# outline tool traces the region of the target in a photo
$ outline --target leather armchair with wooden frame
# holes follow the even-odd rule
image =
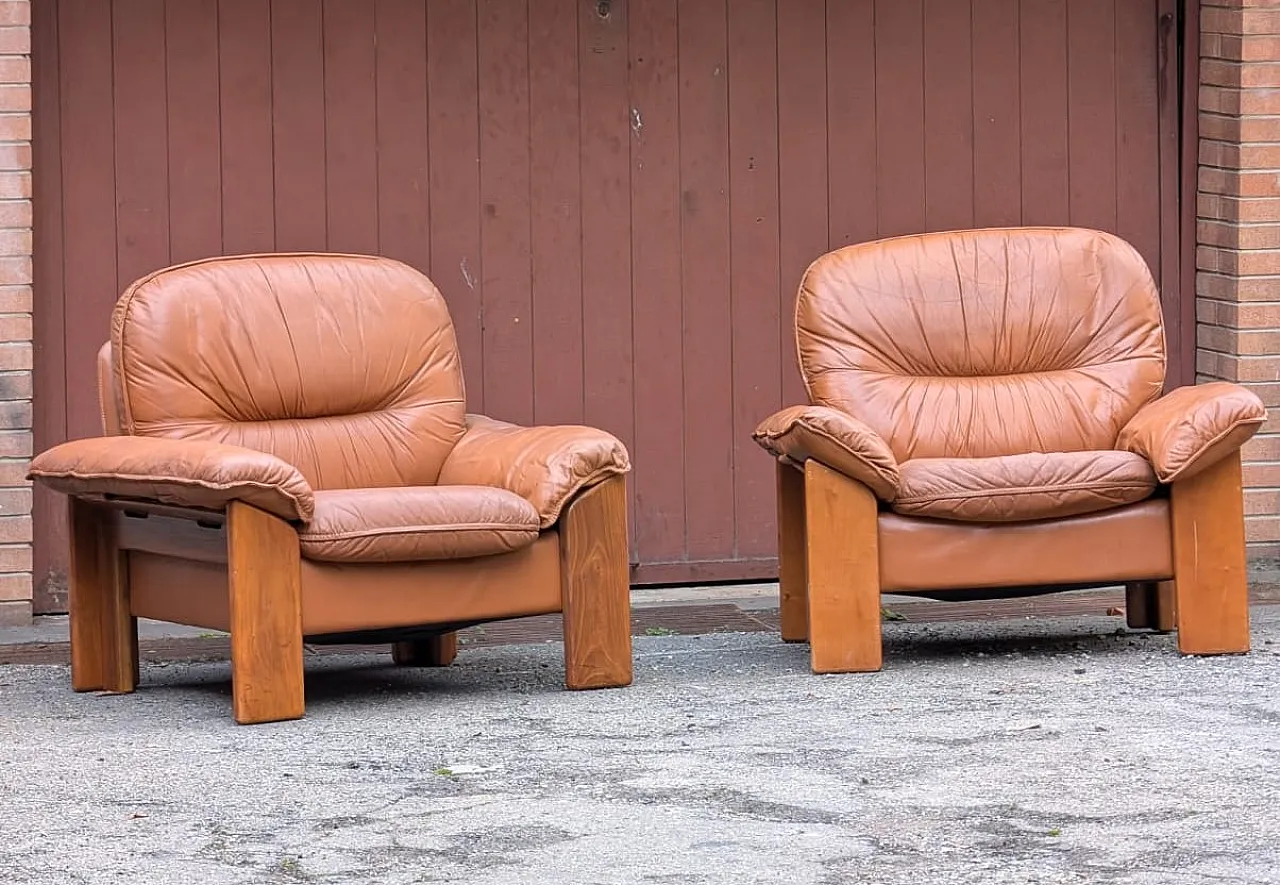
[[[303,642],[390,642],[399,664],[441,666],[453,661],[458,628],[486,621],[563,612],[567,686],[576,689],[625,686],[632,680],[625,477],[630,465],[623,444],[603,431],[577,426],[526,428],[468,414],[454,331],[444,299],[428,279],[400,262],[365,255],[285,254],[212,259],[165,269],[132,284],[114,308],[110,341],[98,356],[104,437],[66,442],[35,457],[30,478],[69,496],[72,684],[76,690],[133,691],[138,681],[137,617],[230,631],[234,718],[242,724],[296,719],[304,713]]]
[[[1109,234],[1074,228],[1017,228],[910,236],[845,247],[819,258],[807,271],[798,293],[795,322],[798,357],[810,403],[781,411],[761,423],[753,438],[777,459],[782,634],[785,641],[808,641],[815,673],[873,671],[882,668],[881,593],[911,593],[938,598],[986,597],[1124,584],[1128,621],[1133,628],[1177,629],[1178,648],[1186,654],[1244,653],[1250,648],[1240,449],[1267,418],[1261,400],[1237,384],[1214,382],[1165,392],[1165,345],[1159,295],[1145,262],[1130,245]]]

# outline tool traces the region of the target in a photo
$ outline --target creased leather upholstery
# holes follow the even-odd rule
[[[1115,448],[1135,453],[1149,459],[1159,480],[1165,484],[1188,478],[1209,467],[1240,447],[1257,432],[1266,419],[1265,405],[1255,394],[1238,385],[1225,382],[1213,382],[1197,386],[1180,388],[1144,407],[1121,431]]]
[[[404,264],[384,258],[343,255],[270,255],[211,259],[162,270],[131,285],[116,305],[112,320],[112,350],[124,434],[224,442],[271,453],[296,467],[315,489],[433,485],[442,464],[464,430],[465,394],[453,328],[444,299],[428,279]]]
[[[778,457],[799,465],[811,458],[868,486],[881,501],[892,502],[897,497],[900,482],[899,467],[887,444],[870,428],[862,422],[840,411],[820,406],[795,406],[778,412],[761,423],[753,434],[753,439],[766,450]]]
[[[467,558],[512,552],[531,545],[539,535],[539,516],[531,504],[517,494],[498,488],[470,486],[440,486],[387,489],[317,491],[314,519],[300,533],[301,553],[308,559],[331,562],[401,562]]]
[[[901,485],[893,510],[902,515],[971,522],[1008,522],[1080,515],[1138,502],[1150,496],[1157,485],[1151,465],[1142,457],[1127,452],[1103,451],[1099,452],[1034,453],[986,458],[955,458],[915,459],[901,465]]]
[[[1121,428],[1162,390],[1165,358],[1159,298],[1148,269],[1133,247],[1108,234],[1086,229],[986,229],[905,237],[841,248],[817,260],[805,274],[795,308],[800,365],[813,403],[841,410],[864,422],[886,441],[899,462],[928,457],[986,457],[1033,452],[1111,450]]]
[[[195,440],[177,440],[118,436],[70,441],[42,453],[33,460],[28,476],[59,492],[80,497],[109,496],[221,511],[233,500],[243,501],[288,520],[307,521],[314,510],[314,493],[298,470],[272,455],[235,446]]]
[[[541,527],[548,528],[556,522],[565,503],[578,492],[609,477],[626,473],[630,468],[628,454],[620,441],[604,431],[577,425],[523,427],[476,415],[467,415],[467,431],[444,464],[439,477],[441,485],[483,485],[505,489],[519,495],[532,504],[539,515]]]

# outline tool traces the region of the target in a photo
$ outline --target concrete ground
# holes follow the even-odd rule
[[[887,623],[887,668],[879,674],[815,677],[807,671],[806,649],[763,634],[638,637],[635,685],[626,690],[564,693],[558,645],[471,649],[447,670],[395,670],[387,657],[332,657],[308,661],[308,718],[278,725],[237,727],[230,721],[227,663],[147,666],[142,690],[131,696],[74,695],[64,667],[0,667],[0,883],[176,883],[459,883],[492,885],[711,883],[910,883],[916,885],[1031,883],[1280,883],[1280,605],[1255,608],[1255,653],[1244,657],[1181,659],[1171,637],[1123,634],[1114,618],[942,624]]]

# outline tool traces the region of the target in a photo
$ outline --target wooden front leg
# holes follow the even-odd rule
[[[69,498],[70,569],[69,578],[72,687],[77,691],[131,692],[136,688],[139,668],[136,620],[130,610],[127,556],[118,548],[113,511],[76,498]]]
[[[1250,648],[1249,613],[1243,505],[1241,453],[1236,452],[1200,473],[1171,486],[1172,538],[1175,575],[1177,639],[1180,652],[1191,655],[1206,655],[1247,652]]]
[[[633,678],[626,495],[625,476],[616,476],[585,491],[569,504],[560,521],[561,577],[566,676],[566,686],[572,690],[628,686]]]
[[[395,642],[392,646],[392,654],[394,663],[401,666],[428,667],[447,667],[455,660],[458,649],[457,632],[447,632],[421,640]]]
[[[805,642],[809,637],[806,558],[805,474],[802,469],[779,460],[776,464],[778,511],[778,535],[780,626],[781,637],[786,642]]]
[[[240,725],[299,719],[304,713],[300,550],[297,532],[289,523],[250,505],[236,501],[229,506],[227,524],[230,625],[234,717]]]
[[[869,672],[882,668],[882,649],[878,544],[878,506],[875,496],[867,487],[811,459],[805,465],[806,566],[808,581],[808,629],[811,648],[811,665],[814,673]]]

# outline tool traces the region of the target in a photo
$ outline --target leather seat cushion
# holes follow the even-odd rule
[[[984,458],[932,458],[911,460],[901,465],[901,486],[892,510],[903,515],[969,522],[1007,522],[1064,517],[1090,513],[1134,503],[1149,497],[1156,487],[1156,477],[1149,462],[1134,453],[1115,451],[1088,451],[1060,453],[1033,453]]]
[[[536,509],[522,497],[502,489],[477,486],[437,486],[323,491],[315,493],[315,513],[311,521],[299,532],[302,557],[326,562],[373,563],[460,559],[506,553],[530,546],[538,538],[540,521]]]

